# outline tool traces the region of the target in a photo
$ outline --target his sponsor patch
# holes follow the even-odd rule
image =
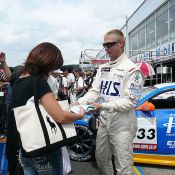
[[[112,81],[106,80],[102,80],[101,83],[100,91],[102,95],[111,96],[120,96],[120,87],[121,89],[120,85],[120,82],[116,82],[111,80]]]
[[[138,103],[137,102],[139,99],[141,95],[141,86],[137,84],[131,83],[129,90],[130,94],[129,96],[131,100],[132,99],[134,102],[134,103]]]
[[[101,72],[110,72],[111,68],[112,67],[103,67],[101,70]]]

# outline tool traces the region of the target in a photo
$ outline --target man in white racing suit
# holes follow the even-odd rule
[[[141,89],[144,83],[144,77],[140,70],[136,66],[124,53],[124,46],[125,42],[123,34],[120,30],[114,29],[104,34],[104,41],[103,45],[106,51],[110,58],[110,62],[102,65],[98,69],[96,77],[91,88],[84,97],[80,98],[77,102],[82,105],[86,104],[90,104],[96,106],[96,111],[100,110],[100,125],[97,133],[96,146],[96,158],[101,174],[106,175],[113,175],[114,172],[111,160],[112,155],[114,155],[115,161],[115,165],[118,175],[132,175],[133,171],[132,167],[133,165],[133,139],[137,130],[137,121],[135,116],[133,110],[139,98],[141,93]],[[104,98],[104,102],[100,104],[94,101],[99,97]]]

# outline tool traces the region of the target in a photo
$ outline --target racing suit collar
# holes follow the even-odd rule
[[[125,53],[124,53],[114,61],[109,61],[109,64],[112,65],[118,63],[122,60],[124,59],[125,55]]]

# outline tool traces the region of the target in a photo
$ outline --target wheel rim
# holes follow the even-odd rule
[[[88,133],[92,131],[87,130],[82,127],[83,128],[79,127],[76,127],[77,135],[78,139],[77,140],[74,144],[68,146],[69,152],[72,158],[73,157],[78,158],[82,158],[90,154],[91,154],[93,145],[93,138],[92,133],[90,133],[92,134]]]

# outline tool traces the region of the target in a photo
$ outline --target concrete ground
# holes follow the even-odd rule
[[[139,164],[135,164],[135,166],[137,169],[137,171],[135,170],[136,175],[175,175],[175,167],[160,166],[154,165]],[[99,172],[97,165],[95,161],[89,162],[81,162],[71,161],[72,167],[72,173],[71,171],[70,175],[100,175]]]

